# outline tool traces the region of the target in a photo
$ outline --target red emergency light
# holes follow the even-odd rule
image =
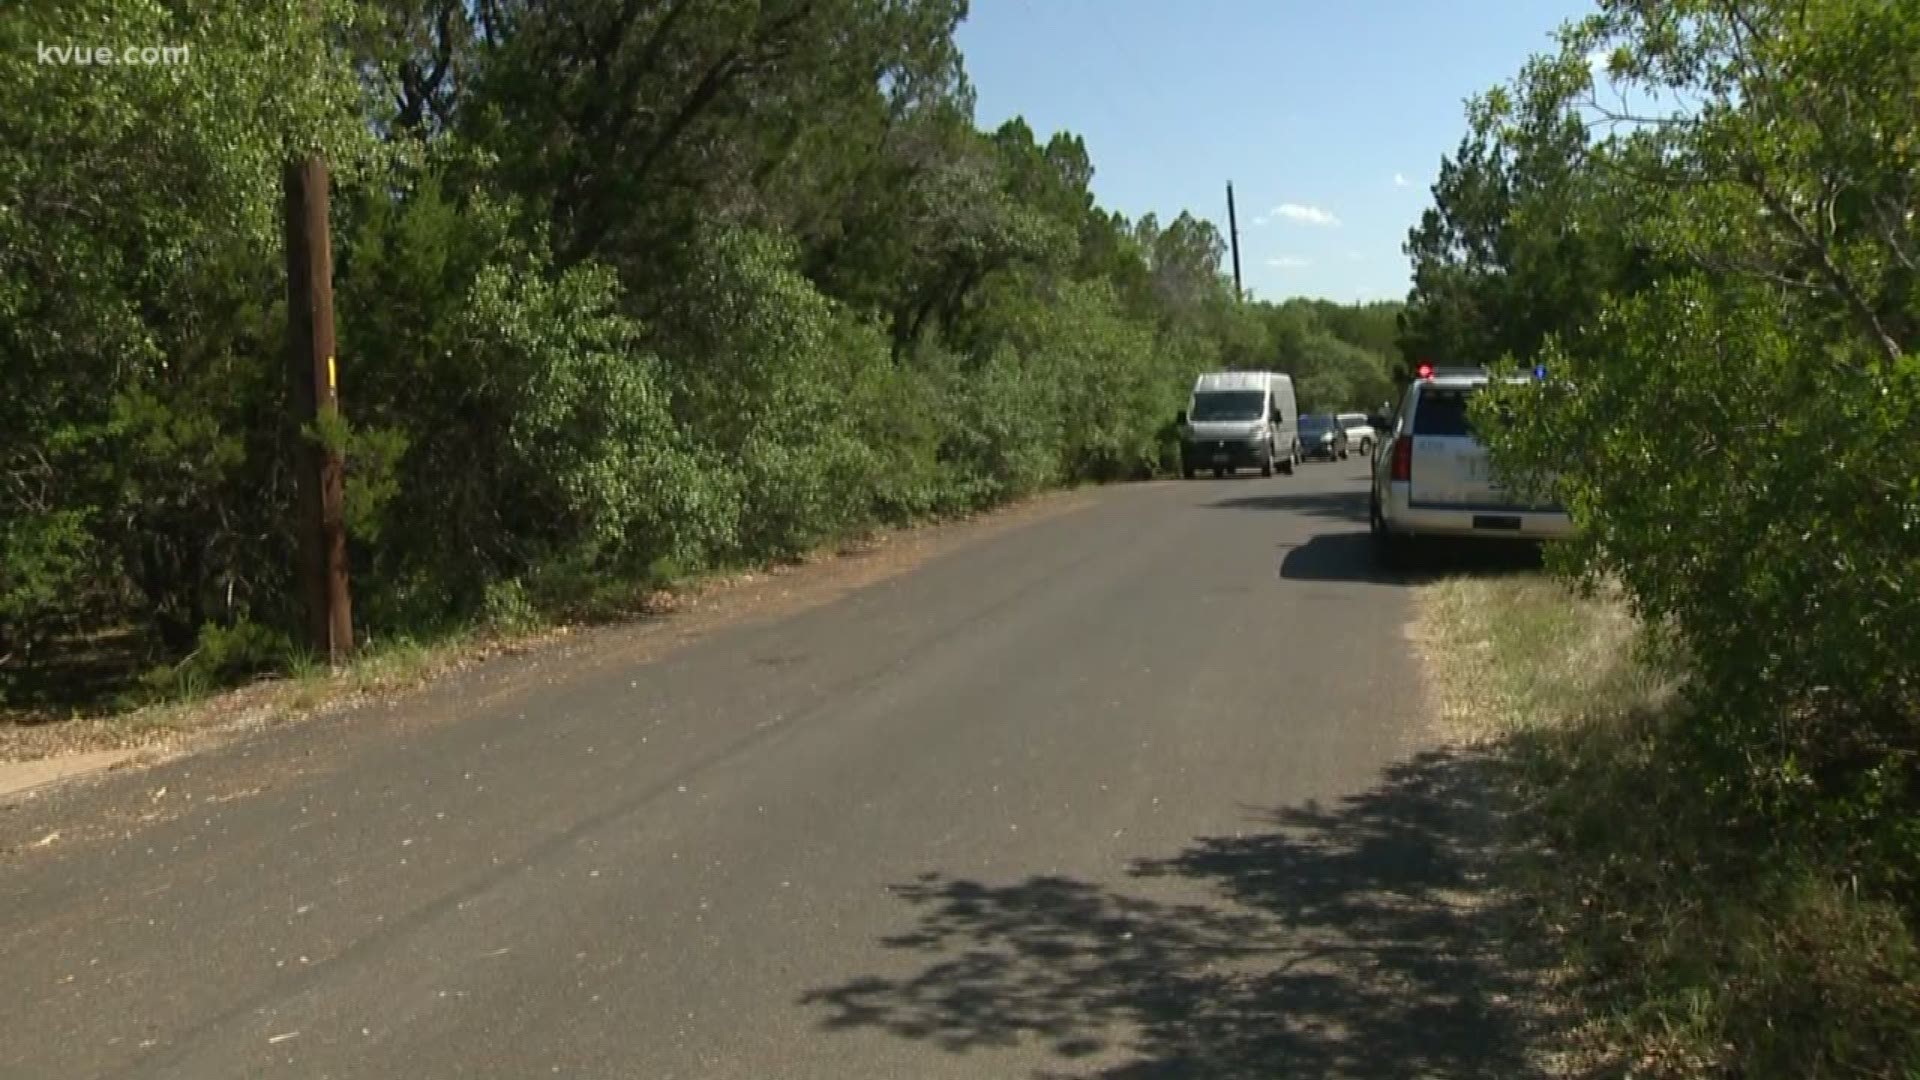
[[[1427,379],[1432,377],[1435,369],[1432,363],[1424,361],[1416,367],[1416,377],[1420,379]]]

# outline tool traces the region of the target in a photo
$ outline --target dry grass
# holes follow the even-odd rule
[[[14,719],[0,718],[0,762],[33,760],[107,749],[150,751],[149,757],[166,756],[215,737],[297,718],[322,707],[355,698],[391,694],[417,686],[439,674],[505,651],[521,651],[555,634],[551,629],[510,639],[456,635],[429,642],[403,640],[372,643],[358,658],[336,671],[311,666],[283,675],[213,692],[188,692],[121,711],[76,712],[62,718],[41,713]]]
[[[1682,751],[1679,680],[1644,649],[1635,623],[1616,594],[1579,598],[1545,575],[1443,579],[1421,587],[1413,639],[1427,661],[1449,736],[1490,749],[1513,797],[1507,820],[1520,854],[1507,866],[1511,885],[1535,902],[1535,933],[1557,953],[1572,1023],[1562,1046],[1574,1071],[1594,1076],[1791,1078],[1855,1076],[1920,1079],[1920,962],[1912,933],[1893,904],[1854,893],[1825,851],[1784,842],[1776,829],[1730,827],[1728,813],[1708,795],[1709,781]]]

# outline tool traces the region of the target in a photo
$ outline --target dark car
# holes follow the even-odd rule
[[[1347,430],[1334,416],[1326,414],[1306,414],[1299,418],[1299,434],[1303,459],[1323,458],[1330,461],[1347,460],[1350,450],[1350,442]]]

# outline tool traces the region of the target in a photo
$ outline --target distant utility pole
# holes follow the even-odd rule
[[[1230,233],[1236,302],[1241,301],[1244,297],[1242,284],[1241,265],[1238,238],[1237,221],[1232,184],[1227,182],[1227,199],[1229,215]]]
[[[329,173],[325,159],[316,153],[291,158],[284,173],[288,314],[288,359],[296,420],[302,432],[296,451],[298,571],[306,609],[307,644],[331,664],[339,664],[353,649],[344,512],[344,462],[340,448],[333,441],[308,438],[305,433],[339,417],[329,218]]]

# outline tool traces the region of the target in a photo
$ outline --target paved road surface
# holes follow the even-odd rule
[[[0,954],[10,1002],[0,1013],[0,1076],[754,1078],[1512,1076],[1521,1072],[1500,998],[1508,976],[1477,933],[1487,910],[1473,895],[1474,796],[1461,763],[1428,749],[1415,666],[1402,635],[1407,589],[1366,569],[1362,463],[1306,465],[1298,476],[1103,489],[1084,507],[990,537],[820,608],[715,635],[649,663],[601,663],[553,686],[536,665],[369,712],[271,731],[234,747],[56,794],[0,815],[0,849],[60,830],[59,839],[0,858]]]

